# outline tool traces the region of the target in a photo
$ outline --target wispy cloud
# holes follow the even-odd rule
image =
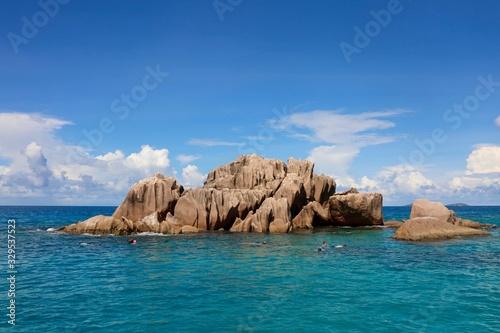
[[[299,112],[269,121],[270,126],[280,131],[284,131],[295,138],[321,144],[310,151],[308,158],[316,163],[317,170],[335,177],[341,177],[345,179],[351,179],[349,172],[352,164],[362,147],[387,143],[394,141],[396,136],[380,134],[381,131],[396,127],[395,123],[385,118],[401,115],[410,111],[403,109],[391,110],[353,114],[338,110],[329,111],[319,110],[308,112]]]
[[[202,155],[192,155],[184,154],[180,154],[175,157],[181,164],[188,164],[202,157],[200,156]]]
[[[187,144],[206,147],[223,146],[239,146],[244,145],[240,142],[234,142],[226,141],[215,139],[192,139],[187,142]]]
[[[370,145],[374,145],[393,141],[394,137],[380,135],[377,131],[388,129],[394,127],[395,123],[391,121],[383,119],[389,117],[399,115],[410,111],[402,109],[374,112],[368,112],[356,114],[345,114],[342,110],[328,111],[320,110],[308,112],[295,113],[270,122],[272,126],[280,130],[288,131],[292,135],[298,138],[308,140],[314,142],[319,142],[340,145],[345,145],[361,147]]]

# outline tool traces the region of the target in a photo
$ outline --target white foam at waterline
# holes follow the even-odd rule
[[[140,232],[142,233],[137,233],[138,236],[157,236],[166,237],[171,236],[173,235],[160,233],[150,232]]]

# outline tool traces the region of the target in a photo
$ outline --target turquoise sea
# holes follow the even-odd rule
[[[0,259],[0,283],[1,332],[500,332],[500,228],[491,230],[492,236],[428,243],[405,243],[390,239],[394,230],[382,228],[362,229],[332,228],[281,235],[261,234],[238,234],[219,232],[172,236],[138,235],[136,245],[127,244],[128,237],[69,235],[48,231],[98,214],[111,214],[116,207],[0,207],[2,247]],[[454,207],[458,216],[500,226],[500,207]],[[9,284],[7,241],[9,219],[15,220],[15,285]],[[384,207],[385,219],[400,219],[409,217],[410,207]],[[324,239],[331,245],[348,244],[343,248],[332,248],[327,252],[316,252]],[[15,326],[8,324],[9,302],[15,300]],[[15,298],[8,295],[11,286],[15,287]],[[82,246],[78,242],[87,242],[90,246]]]

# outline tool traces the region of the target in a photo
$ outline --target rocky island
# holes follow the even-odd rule
[[[266,158],[254,154],[241,156],[234,161],[216,168],[209,173],[203,187],[185,190],[174,178],[157,174],[150,178],[142,180],[132,186],[123,202],[116,210],[112,216],[99,215],[78,223],[63,227],[58,230],[70,233],[77,233],[126,235],[143,232],[174,234],[207,230],[229,230],[233,232],[271,232],[286,233],[295,229],[312,228],[319,226],[360,226],[383,225],[382,204],[382,195],[378,193],[360,193],[354,189],[336,194],[336,183],[330,176],[314,174],[314,164],[306,160],[289,159],[287,164],[279,160]]]
[[[62,227],[59,231],[77,234],[103,234],[128,235],[145,232],[176,234],[213,230],[224,230],[233,232],[286,233],[300,229],[310,229],[322,226],[384,226],[382,209],[383,196],[379,193],[360,193],[354,188],[336,194],[336,183],[331,177],[314,173],[314,164],[306,160],[288,159],[287,164],[279,160],[266,158],[254,154],[241,156],[234,161],[216,168],[209,173],[203,187],[185,190],[173,177],[164,177],[161,173],[140,181],[132,186],[123,202],[111,216],[98,215],[81,222]],[[457,218],[454,213],[442,204],[420,199],[413,203],[410,219],[403,222],[387,221],[385,226],[398,229],[392,238],[409,241],[443,239],[471,235],[488,235],[486,231],[479,229],[487,226],[468,220]]]

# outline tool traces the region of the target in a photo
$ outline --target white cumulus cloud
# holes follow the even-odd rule
[[[182,169],[182,177],[184,186],[188,188],[193,188],[202,187],[206,179],[206,175],[204,175],[199,171],[197,166],[193,165],[187,165],[186,167]]]
[[[478,147],[471,153],[467,159],[467,175],[478,174],[482,174],[489,173],[500,172],[500,146],[488,145]]]
[[[149,177],[159,171],[168,176],[177,175],[171,166],[168,149],[158,149],[145,144],[138,152],[133,152],[127,155],[119,150],[94,157],[85,147],[68,144],[58,137],[56,131],[71,123],[54,117],[38,114],[6,112],[0,114],[0,158],[5,161],[0,167],[0,198],[5,204],[32,203],[28,201],[18,201],[22,198],[35,198],[35,203],[42,198],[46,204],[114,204],[119,203],[132,184],[143,178]]]

